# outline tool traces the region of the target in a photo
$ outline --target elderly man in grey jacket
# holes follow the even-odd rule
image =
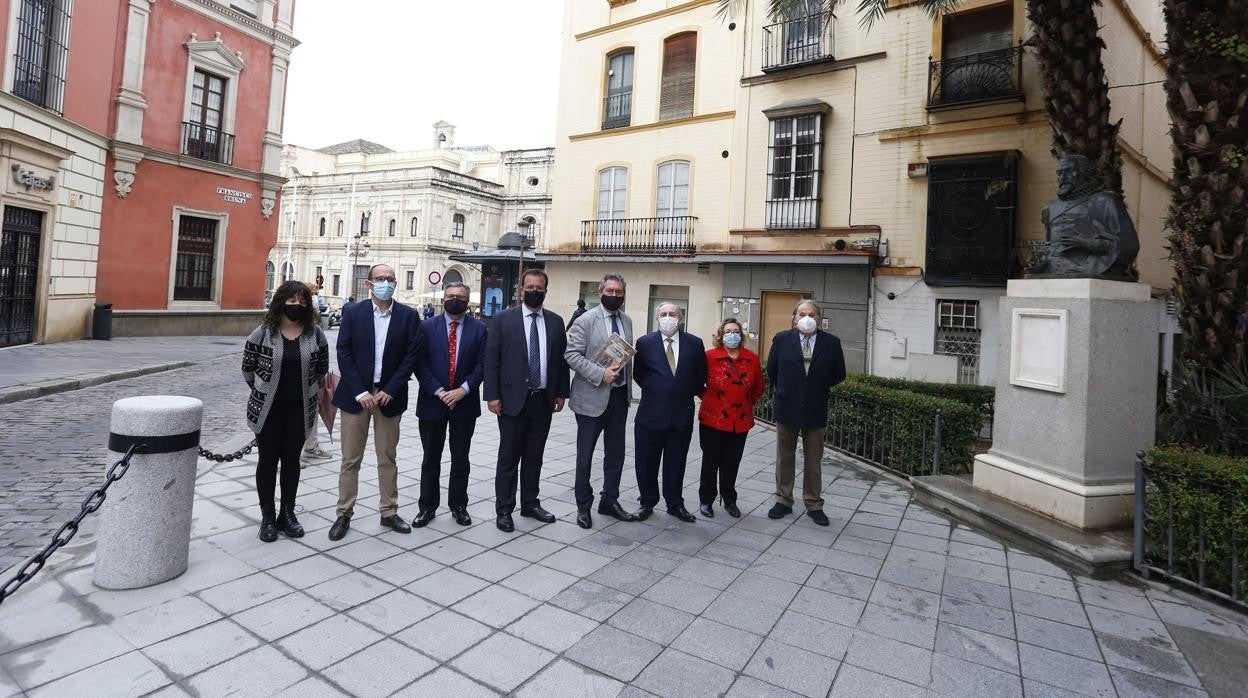
[[[612,273],[604,276],[599,286],[600,304],[577,318],[569,331],[565,358],[573,373],[569,406],[576,416],[578,426],[575,495],[578,510],[577,525],[588,529],[593,525],[590,511],[594,498],[590,480],[591,464],[600,434],[604,436],[604,481],[597,512],[624,521],[633,521],[637,517],[622,508],[618,501],[624,458],[627,415],[631,398],[631,366],[626,362],[603,367],[594,361],[613,335],[619,335],[630,347],[634,341],[631,318],[622,311],[626,286],[623,277]]]

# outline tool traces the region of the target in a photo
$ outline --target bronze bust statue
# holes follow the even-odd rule
[[[1047,249],[1037,250],[1028,266],[1028,278],[1100,278],[1125,281],[1136,281],[1138,276],[1133,263],[1140,249],[1135,228],[1120,197],[1101,188],[1101,179],[1086,156],[1068,155],[1060,159],[1057,167],[1058,199],[1044,205],[1041,217],[1046,229]]]

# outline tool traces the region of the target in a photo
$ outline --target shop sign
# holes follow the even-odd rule
[[[237,204],[246,204],[252,197],[252,193],[221,187],[216,188],[217,194],[222,196],[225,201]]]
[[[28,190],[33,189],[43,191],[48,191],[52,190],[55,184],[55,176],[51,175],[46,177],[39,176],[34,170],[24,165],[15,163],[11,167],[13,174],[14,181],[18,184],[23,186]]]

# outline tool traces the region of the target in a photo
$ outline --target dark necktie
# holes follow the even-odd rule
[[[528,378],[529,388],[535,390],[541,388],[541,356],[539,338],[540,329],[538,323],[540,313],[531,313],[531,330],[529,338]]]
[[[610,315],[613,335],[615,334],[623,336],[618,322],[618,317],[615,313]],[[626,379],[625,372],[625,368],[622,367],[618,376],[612,384],[613,386],[617,387],[625,385]]]
[[[453,389],[455,386],[457,343],[457,333],[458,321],[452,320],[450,324],[450,329],[448,337],[448,350],[449,378],[448,387]]]

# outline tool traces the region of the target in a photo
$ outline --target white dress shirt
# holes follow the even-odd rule
[[[812,355],[813,356],[818,330],[817,330],[810,335],[803,335],[799,330],[799,349],[801,348],[801,344],[808,342],[809,347]]]
[[[374,345],[374,368],[372,381],[374,385],[381,382],[381,376],[384,350],[388,334],[388,330],[393,308],[393,301],[386,310],[382,311],[374,299],[372,305],[375,340]],[[371,385],[370,389],[356,396],[357,401],[371,393]]]
[[[524,352],[527,360],[531,338],[533,318],[531,317],[535,312],[539,315],[537,320],[538,330],[538,336],[541,366],[540,365],[541,381],[540,386],[528,386],[532,389],[541,389],[547,387],[547,366],[548,362],[546,328],[544,313],[541,309],[535,311],[522,304],[522,317],[525,334],[525,343]]]
[[[675,363],[678,367],[679,363],[680,347],[680,332],[678,331],[671,336],[672,341],[671,345]],[[662,347],[665,357],[668,344],[667,343],[668,337],[660,332],[660,336],[662,343]]]
[[[465,315],[457,320],[448,314],[444,313],[446,335],[449,348],[450,335],[450,323],[453,321],[457,322],[455,333],[456,335],[456,350],[455,361],[458,375],[459,358],[461,353],[460,346],[463,338],[464,322],[467,316]],[[440,396],[445,392],[456,386],[447,386],[436,391],[435,395]],[[472,387],[468,379],[464,379],[462,385],[466,391],[471,391]],[[449,349],[448,350],[448,360],[449,358]]]

